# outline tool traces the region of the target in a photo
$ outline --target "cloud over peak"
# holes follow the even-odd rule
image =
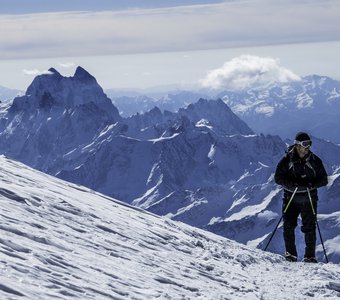
[[[278,59],[267,57],[261,57],[249,55],[242,55],[227,62],[220,68],[209,71],[206,76],[200,81],[203,86],[207,88],[218,89],[224,88],[227,89],[243,89],[255,86],[268,84],[276,82],[284,82],[300,80],[300,77],[288,69],[281,66]]]
[[[22,71],[24,75],[35,76],[46,74],[50,75],[54,74],[50,71],[46,70],[30,69],[32,70],[23,69]]]

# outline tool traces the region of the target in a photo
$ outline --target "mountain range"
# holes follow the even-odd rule
[[[175,112],[179,109],[185,107],[201,98],[209,98],[206,93],[202,92],[186,91],[182,90],[166,91],[155,93],[149,93],[145,91],[141,91],[137,93],[132,93],[126,92],[126,95],[118,93],[113,90],[107,90],[106,93],[112,100],[115,106],[119,109],[121,116],[128,117],[138,113],[142,114],[151,110],[156,106],[163,111],[165,110]]]
[[[219,100],[200,99],[174,112],[163,111],[156,107],[142,114],[138,113],[129,117],[122,117],[92,75],[79,66],[72,77],[64,77],[51,67],[49,74],[36,77],[23,96],[18,97],[0,110],[0,152],[39,170],[74,183],[80,184],[148,211],[206,229],[237,241],[262,248],[280,215],[281,207],[281,192],[272,179],[276,164],[287,148],[287,143],[277,135],[256,134],[247,124],[238,117],[226,103],[225,95]],[[313,150],[323,159],[330,178],[329,186],[320,190],[319,219],[330,261],[340,262],[340,250],[338,244],[339,223],[337,214],[339,197],[340,150],[337,144],[314,137]],[[270,251],[282,253],[281,226],[271,245]],[[320,244],[317,249],[318,257],[322,261],[323,253]],[[298,248],[302,249],[303,241],[298,234]]]
[[[308,130],[312,135],[335,142],[340,144],[340,132],[338,122],[340,115],[340,82],[326,76],[311,75],[303,77],[300,81],[295,81],[282,83],[278,82],[240,90],[210,90],[188,91],[175,91],[161,95],[139,94],[135,95],[131,94],[126,96],[118,95],[109,90],[108,92],[114,103],[126,117],[138,112],[142,113],[151,109],[156,105],[162,110],[177,111],[181,108],[195,102],[200,98],[221,99],[230,107],[232,111],[244,121],[258,134],[267,134],[278,135],[284,139],[294,137],[297,129]]]
[[[325,76],[312,75],[304,77],[299,81],[272,84],[268,86],[254,88],[243,91],[234,92],[230,91],[220,92],[216,96],[222,98],[228,106],[252,128],[256,132],[262,132],[268,134],[277,134],[284,138],[294,137],[297,128],[309,132],[315,136],[338,143],[340,143],[339,119],[340,117],[340,82]]]

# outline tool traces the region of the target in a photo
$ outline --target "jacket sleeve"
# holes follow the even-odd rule
[[[316,188],[323,187],[321,186],[325,186],[328,184],[328,180],[326,171],[322,162],[320,158],[317,158],[317,165],[315,181],[313,182],[313,186]]]
[[[287,157],[285,155],[279,162],[276,168],[274,179],[276,183],[284,187],[285,188],[290,189],[294,187],[295,185],[291,177],[289,170],[289,161]]]

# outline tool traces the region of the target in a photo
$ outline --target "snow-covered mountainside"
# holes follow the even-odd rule
[[[151,96],[140,94],[135,95],[131,95],[117,96],[107,91],[108,95],[112,100],[114,104],[119,110],[123,117],[128,117],[133,115],[137,113],[144,113],[151,110],[156,106],[160,109],[175,112],[179,109],[185,107],[190,104],[196,102],[201,98],[208,98],[205,94],[201,93],[186,91],[180,91],[167,93],[164,95],[157,95]]]
[[[0,225],[0,258],[1,268],[0,299],[7,299],[174,299],[307,299],[336,298],[340,296],[340,269],[338,264],[320,264],[288,263],[280,256],[242,245],[205,231],[155,215],[94,192],[84,187],[71,184],[31,169],[22,164],[0,156],[0,200],[1,204]]]
[[[1,86],[0,87],[0,102],[2,103],[6,103],[12,100],[13,100],[13,98],[22,93],[21,92],[21,91],[15,89],[11,89]]]
[[[335,142],[340,143],[340,132],[338,122],[340,115],[340,82],[325,76],[312,75],[303,77],[301,81],[297,81],[284,83],[277,83],[240,90],[213,91],[203,90],[199,92],[181,91],[164,96],[156,97],[149,97],[145,95],[113,96],[112,98],[115,104],[123,111],[125,115],[131,115],[138,112],[141,113],[148,111],[156,105],[162,110],[176,111],[180,108],[195,102],[200,98],[204,98],[223,99],[229,107],[257,133],[279,135],[283,138],[293,138],[298,127],[301,130],[307,130],[315,136]]]
[[[196,102],[187,106],[186,108],[180,108],[177,113],[166,111],[163,114],[157,106],[150,111],[143,114],[137,114],[125,120],[124,123],[127,125],[125,135],[139,139],[154,138],[158,138],[168,136],[172,133],[184,131],[184,128],[189,127],[195,127],[199,129],[205,128],[214,129],[210,131],[221,136],[238,134],[249,135],[255,134],[247,125],[247,124],[238,118],[222,100],[206,100],[201,98]]]
[[[16,98],[12,106],[0,112],[0,152],[40,170],[77,184],[82,185],[158,214],[215,232],[238,241],[260,247],[265,242],[281,212],[281,194],[273,179],[274,168],[288,146],[277,136],[255,135],[245,122],[241,121],[222,100],[200,100],[175,113],[155,108],[148,112],[127,118],[120,117],[117,110],[106,96],[92,75],[79,67],[73,77],[63,77],[55,69],[50,69],[51,74],[38,76],[28,89],[25,96]],[[339,201],[340,146],[314,138],[313,150],[322,158],[331,177],[329,187],[320,190],[320,223],[325,235],[325,242],[331,261],[340,263],[340,249],[337,239],[339,228],[336,215]],[[270,251],[282,253],[282,237],[280,229],[271,245]],[[318,246],[318,259],[322,261],[322,250]],[[301,239],[297,244],[302,247]]]
[[[254,88],[244,91],[231,92],[227,91],[219,93],[216,97],[221,97],[231,108],[240,117],[256,132],[262,132],[268,134],[278,134],[284,138],[293,138],[298,127],[302,130],[307,130],[313,135],[339,143],[340,139],[339,121],[340,115],[340,82],[325,76],[319,76],[315,75],[302,78],[302,80],[297,82],[279,83],[270,86]]]

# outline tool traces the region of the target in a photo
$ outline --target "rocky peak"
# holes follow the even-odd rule
[[[73,77],[73,79],[78,80],[85,82],[92,81],[96,82],[95,76],[94,78],[89,72],[88,72],[83,68],[80,66],[79,65],[76,69],[75,73]]]
[[[161,117],[162,115],[162,113],[160,109],[156,106],[152,109],[147,113],[145,113],[153,117]]]
[[[51,67],[48,71],[50,74],[48,75],[54,75],[59,77],[63,77],[62,76],[55,68]]]
[[[191,121],[191,122],[196,123],[202,121],[202,120],[207,121],[212,124],[215,130],[221,130],[225,134],[253,134],[253,131],[249,128],[245,122],[244,122],[232,112],[228,105],[224,103],[221,99],[215,100],[207,100],[201,98],[198,102],[190,104],[186,109],[180,109],[179,114],[183,116],[187,116]]]
[[[31,84],[28,88],[24,97],[15,98],[12,110],[18,110],[27,109],[31,107],[35,109],[42,107],[42,103],[46,104],[46,100],[48,97],[48,105],[43,105],[43,107],[51,108],[54,106],[69,108],[73,108],[82,105],[86,105],[92,103],[108,112],[114,111],[114,114],[118,119],[119,115],[118,110],[114,107],[110,99],[105,94],[103,90],[94,77],[83,68],[78,66],[73,77],[64,77],[55,68],[50,68],[47,74],[43,74],[35,77]]]

